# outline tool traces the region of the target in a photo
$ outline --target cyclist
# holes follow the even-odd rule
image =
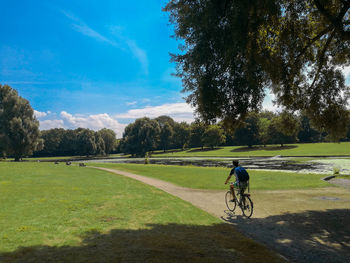
[[[245,168],[241,167],[238,160],[233,160],[233,167],[230,173],[225,182],[225,184],[227,184],[232,176],[233,174],[235,177],[235,182],[231,182],[230,184],[230,188],[232,192],[233,196],[235,196],[234,188],[236,188],[241,192],[239,193],[243,194],[249,184],[249,175]]]

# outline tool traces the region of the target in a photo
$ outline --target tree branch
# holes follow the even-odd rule
[[[340,14],[336,17],[332,16],[325,8],[320,2],[319,0],[314,0],[314,2],[317,8],[324,17],[332,24],[343,40],[350,40],[350,32],[344,30],[344,26],[342,20],[342,19],[347,12],[350,8],[350,1],[346,1],[344,0],[342,1],[343,5],[343,7],[339,13]]]
[[[297,61],[306,51],[315,41],[321,38],[324,34],[328,33],[331,29],[330,25],[329,27],[328,27],[322,31],[316,36],[310,40],[309,41],[307,44],[299,54],[296,58],[295,61]]]
[[[318,78],[321,71],[322,67],[324,64],[325,53],[326,53],[328,47],[335,35],[335,30],[334,30],[331,35],[327,40],[327,41],[320,54],[318,61],[318,68],[317,73],[316,73],[313,81],[310,87],[310,89],[312,89],[315,83]]]

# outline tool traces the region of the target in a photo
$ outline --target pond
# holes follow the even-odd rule
[[[277,156],[275,157],[263,157],[239,158],[240,164],[244,167],[248,169],[278,170],[285,171],[290,171],[304,173],[321,173],[328,174],[333,173],[334,168],[338,167],[341,173],[350,173],[350,158],[320,158],[314,159],[303,157],[283,157]],[[149,164],[174,165],[191,165],[203,167],[231,167],[233,158],[225,158],[219,157],[215,158],[211,157],[211,158],[192,157],[190,158],[149,158]],[[112,159],[87,160],[86,162],[120,163],[124,163],[145,164],[145,158],[121,158],[115,159]]]

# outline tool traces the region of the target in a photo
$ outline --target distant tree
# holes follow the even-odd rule
[[[77,128],[75,131],[77,140],[77,144],[78,154],[81,155],[85,155],[89,156],[90,155],[94,155],[97,151],[97,147],[96,143],[95,132],[89,129],[83,128]]]
[[[205,131],[206,127],[206,125],[198,120],[195,120],[197,121],[191,123],[190,130],[190,144],[189,142],[190,147],[202,147],[202,149],[204,145],[203,140],[203,135]]]
[[[63,138],[65,131],[63,128],[55,128],[53,129],[41,131],[41,137],[44,141],[44,146],[42,150],[38,152],[35,153],[35,155],[44,156],[57,156],[59,153],[59,147]]]
[[[282,148],[284,144],[288,143],[292,143],[296,142],[297,138],[297,135],[300,129],[300,124],[298,118],[292,114],[287,112],[282,112],[280,115],[272,119],[271,124],[270,124],[268,133],[269,133],[270,140],[272,143],[276,143],[281,144]]]
[[[43,146],[43,141],[40,137],[39,124],[38,120],[34,117],[34,112],[28,101],[18,95],[17,91],[6,85],[0,85],[0,135],[2,150],[4,152],[8,155],[14,155],[15,161],[19,161],[23,156],[30,155],[35,151],[41,149]]]
[[[259,135],[260,137],[259,130],[259,118],[257,113],[251,112],[253,113],[249,113],[248,117],[243,121],[241,123],[235,131],[235,138],[239,145],[246,145],[250,147],[259,143]]]
[[[104,128],[100,130],[99,129],[98,133],[102,138],[104,142],[105,148],[105,152],[107,155],[109,154],[116,149],[117,143],[116,134],[113,130]]]
[[[175,147],[178,148],[185,148],[188,144],[190,137],[190,126],[186,122],[182,122],[180,123],[176,123],[174,130],[173,142]]]
[[[146,118],[138,118],[135,122],[130,124],[126,127],[124,132],[123,137],[121,144],[121,150],[126,153],[132,154],[134,156],[145,156],[146,152],[155,150],[159,142],[160,128],[158,122],[145,117]]]
[[[106,155],[105,148],[105,142],[102,136],[99,132],[95,132],[95,139],[96,149],[94,154],[97,155]]]
[[[350,124],[350,112],[345,107],[340,109],[335,105],[331,105],[328,109],[321,112],[315,115],[311,121],[311,124],[318,130],[327,132],[327,139],[330,141],[338,142],[347,136],[348,128]]]
[[[67,129],[69,130],[64,130],[64,132],[62,138],[62,139],[58,148],[58,155],[67,156],[72,156],[77,155],[79,154],[78,147],[79,147],[78,144],[77,131],[75,130]]]
[[[265,147],[268,142],[269,138],[268,131],[269,126],[271,122],[272,121],[267,118],[259,118],[258,123],[259,129],[259,139]]]
[[[168,149],[169,145],[170,145],[174,135],[174,130],[170,123],[168,122],[166,122],[161,126],[160,131],[160,145],[164,152]]]
[[[347,137],[346,137],[349,142],[350,140],[350,126],[349,124],[348,130]]]
[[[322,135],[320,132],[313,128],[310,122],[310,120],[306,115],[302,114],[299,118],[300,118],[300,130],[297,137],[298,137],[299,142],[303,143],[307,143],[318,142],[322,141]]]
[[[161,115],[163,116],[160,116],[155,119],[158,123],[161,128],[167,123],[172,127],[174,127],[176,123],[171,117],[165,115]]]
[[[266,110],[262,110],[264,111],[259,112],[259,118],[265,118],[271,121],[274,117],[276,117],[277,114],[274,112]]]
[[[213,150],[214,148],[214,147],[218,146],[224,143],[225,143],[226,138],[224,134],[224,130],[218,125],[209,125],[206,129],[203,135],[203,139],[204,145],[212,148]]]

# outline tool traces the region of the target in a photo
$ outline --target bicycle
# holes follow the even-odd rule
[[[250,197],[250,194],[244,193],[244,189],[240,188],[237,194],[233,194],[232,188],[226,193],[225,198],[226,205],[228,209],[232,212],[236,209],[237,203],[240,208],[241,208],[243,215],[249,218],[252,216],[253,212],[253,203]]]

